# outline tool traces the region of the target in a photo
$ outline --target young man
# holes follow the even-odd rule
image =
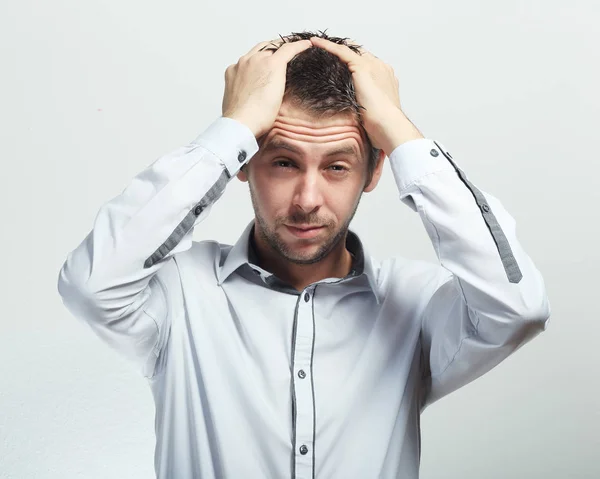
[[[542,277],[515,236],[515,221],[496,198],[473,185],[442,144],[423,137],[401,110],[397,80],[391,67],[367,51],[342,39],[304,31],[275,42],[261,42],[227,69],[222,115],[191,143],[163,156],[135,177],[124,192],[102,206],[88,236],[65,260],[57,284],[67,309],[86,322],[105,341],[134,362],[150,384],[156,404],[155,471],[159,478],[342,478],[418,478],[420,455],[420,413],[431,403],[487,372],[545,328],[551,312]],[[387,155],[402,202],[420,215],[441,264],[397,257],[379,262],[370,256],[349,226],[362,194],[376,187]],[[255,216],[233,247],[214,241],[192,242],[192,233],[235,175],[249,184]],[[387,216],[400,206],[393,197],[385,207]]]

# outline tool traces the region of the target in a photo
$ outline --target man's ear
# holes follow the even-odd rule
[[[363,192],[369,192],[373,190],[377,185],[380,179],[382,173],[384,162],[386,156],[385,151],[381,149],[375,166],[371,180],[368,185],[364,188]]]
[[[248,163],[245,163],[238,172],[237,177],[240,181],[245,182],[249,181],[248,180],[247,170],[248,164]]]

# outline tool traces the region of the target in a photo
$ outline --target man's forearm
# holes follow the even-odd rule
[[[385,118],[381,120],[380,132],[379,139],[380,137],[379,145],[385,152],[388,157],[396,147],[411,140],[425,138],[417,128],[400,109],[394,108]]]

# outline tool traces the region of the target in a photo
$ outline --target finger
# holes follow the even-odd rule
[[[296,55],[309,48],[313,46],[310,40],[300,40],[293,42],[287,42],[281,45],[277,51],[275,52],[273,56],[283,61],[288,62]]]
[[[277,51],[283,44],[287,42],[283,36],[279,35],[279,38],[266,42],[263,42],[256,47],[259,49],[252,53],[254,53],[261,52],[266,50],[269,51]],[[258,48],[261,44],[262,46]]]
[[[248,52],[246,56],[250,56],[260,51],[269,45],[274,43],[278,41],[280,39],[272,39],[274,40],[265,41],[261,42],[256,45]]]
[[[322,38],[318,37],[312,37],[310,40],[314,45],[324,49],[329,52],[334,54],[340,58],[344,62],[348,63],[352,61],[356,61],[360,56],[360,55],[353,51],[346,45],[338,44]]]
[[[372,57],[374,57],[374,55],[363,47],[356,41],[352,39],[350,39],[348,43],[346,45],[348,49],[355,53],[357,53],[357,51],[360,56],[368,55]]]

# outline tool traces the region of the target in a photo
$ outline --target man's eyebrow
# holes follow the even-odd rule
[[[292,152],[297,154],[301,154],[302,152],[293,146],[283,141],[277,140],[273,140],[267,144],[263,151],[268,152],[279,149],[284,149]],[[328,157],[333,156],[340,154],[349,154],[354,156],[359,159],[360,157],[355,147],[351,145],[341,147],[337,148],[330,151],[324,155]]]

